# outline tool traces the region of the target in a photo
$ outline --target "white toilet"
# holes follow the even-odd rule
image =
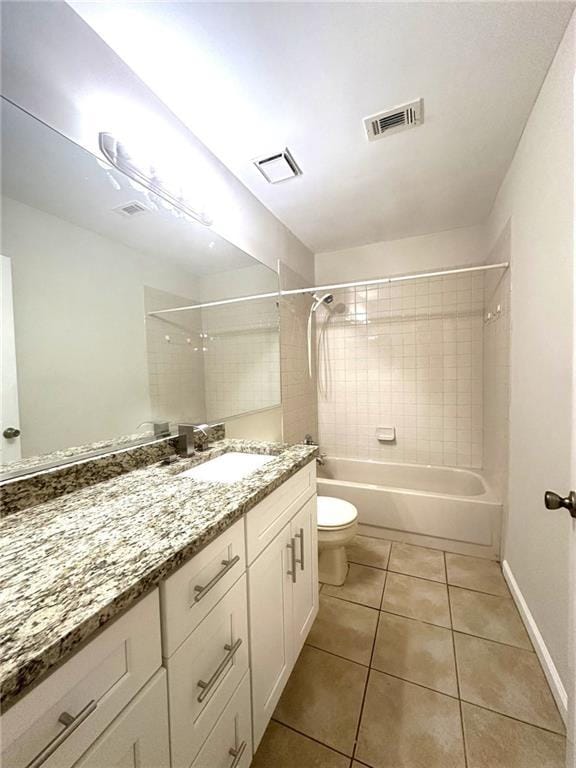
[[[348,565],[345,547],[356,534],[358,525],[357,521],[358,513],[354,505],[342,499],[322,496],[317,496],[317,503],[318,547],[319,551],[319,581],[323,583],[340,586],[344,583],[347,575]]]

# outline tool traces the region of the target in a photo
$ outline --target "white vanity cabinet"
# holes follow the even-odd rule
[[[304,468],[280,488],[283,494],[273,494],[247,514],[247,537],[249,554],[251,540],[267,543],[261,552],[253,548],[254,559],[249,563],[248,574],[254,751],[258,745],[271,717],[318,610],[317,539],[315,481],[315,465],[311,464]],[[266,534],[279,519],[284,523],[268,543]],[[286,486],[298,489],[298,503],[293,504],[294,494],[285,494]],[[284,513],[289,508],[288,521]],[[262,514],[265,503],[267,515]],[[291,498],[288,507],[283,506]]]
[[[2,719],[2,768],[248,768],[318,610],[315,461],[310,462],[280,486],[115,621],[3,714]]]
[[[158,590],[154,590],[77,653],[2,715],[2,767],[8,768],[71,768],[115,720],[147,682],[161,667],[160,619]],[[156,738],[167,746],[168,729],[159,722],[156,728]],[[163,671],[157,686],[166,690],[165,675]]]

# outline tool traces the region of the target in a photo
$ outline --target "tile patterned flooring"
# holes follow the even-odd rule
[[[350,571],[344,587],[321,586],[320,611],[253,761],[252,768],[502,768],[564,768],[565,751],[564,727],[543,673],[497,563],[426,548],[357,536],[349,548]]]

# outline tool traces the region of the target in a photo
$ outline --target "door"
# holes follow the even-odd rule
[[[313,496],[304,506],[291,522],[292,536],[296,545],[296,580],[293,586],[293,619],[294,653],[296,658],[299,654],[318,612],[318,586],[317,527],[316,496]]]
[[[290,674],[294,660],[292,622],[293,550],[294,544],[288,524],[250,566],[248,570],[253,720],[253,749],[256,750]]]
[[[21,454],[17,381],[12,287],[11,260],[5,256],[1,256],[0,276],[1,370],[1,385],[0,464],[4,464],[21,459]]]

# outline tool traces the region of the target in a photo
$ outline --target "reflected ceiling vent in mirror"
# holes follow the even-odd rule
[[[423,99],[418,100],[386,110],[371,116],[364,118],[364,125],[367,135],[368,141],[373,141],[378,140],[397,132],[418,126],[423,123]]]
[[[302,171],[294,159],[288,148],[286,148],[281,152],[260,158],[253,161],[256,166],[269,183],[274,184],[282,182],[302,175]]]
[[[124,204],[113,209],[116,212],[126,217],[131,217],[139,214],[144,213],[149,211],[149,209],[141,203],[137,201],[131,201],[131,202]]]

